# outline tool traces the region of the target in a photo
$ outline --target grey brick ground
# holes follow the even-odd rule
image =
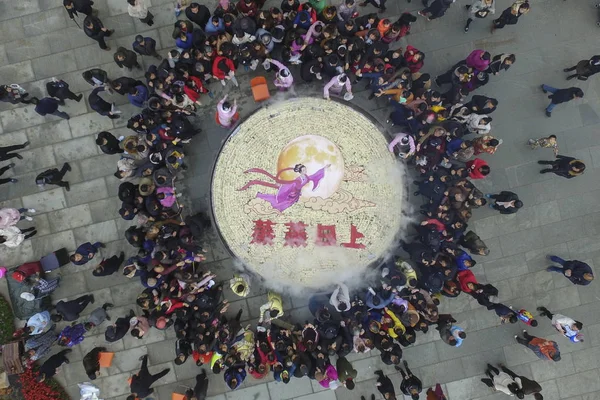
[[[533,10],[515,26],[490,34],[488,21],[475,21],[467,35],[462,32],[467,1],[459,0],[441,20],[427,22],[420,17],[410,35],[399,44],[410,44],[426,52],[425,72],[441,73],[474,48],[484,48],[492,53],[515,52],[518,62],[478,92],[500,99],[499,109],[494,113],[493,134],[505,141],[490,161],[492,174],[477,186],[486,191],[512,189],[522,198],[526,206],[517,215],[499,216],[489,209],[477,210],[471,224],[492,250],[488,258],[480,258],[474,271],[478,279],[496,284],[503,302],[532,310],[540,304],[585,322],[586,343],[575,345],[558,337],[545,320],[532,333],[558,340],[564,357],[558,365],[541,361],[512,341],[521,326],[500,326],[497,319],[470,298],[444,299],[441,310],[453,313],[469,333],[461,348],[451,348],[440,341],[435,331],[420,336],[416,344],[405,350],[405,357],[426,386],[441,382],[452,400],[502,399],[479,382],[486,362],[500,362],[543,383],[545,399],[593,400],[600,397],[600,284],[575,288],[564,278],[544,272],[548,252],[600,266],[600,173],[600,80],[596,77],[585,82],[564,80],[562,69],[596,53],[596,13],[593,0],[531,0]],[[32,207],[38,210],[35,221],[39,234],[14,250],[0,248],[2,264],[11,266],[38,258],[62,246],[73,251],[81,242],[101,240],[108,243],[101,256],[133,251],[123,239],[123,231],[131,224],[118,218],[117,180],[112,176],[118,156],[101,155],[92,138],[101,130],[111,130],[116,136],[127,134],[126,119],[135,109],[117,94],[113,98],[125,116],[116,122],[92,112],[86,102],[69,102],[65,109],[72,117],[70,121],[36,115],[32,108],[0,103],[0,145],[13,145],[29,140],[31,144],[11,174],[20,180],[19,184],[2,186],[0,197],[1,206]],[[60,0],[0,1],[0,81],[20,84],[39,97],[47,79],[55,75],[68,81],[74,91],[89,94],[90,88],[80,75],[83,70],[98,66],[108,71],[110,77],[127,76],[140,77],[143,72],[120,70],[112,60],[112,52],[103,52],[69,20]],[[129,336],[112,344],[103,342],[103,326],[96,328],[71,355],[72,362],[58,378],[74,399],[79,398],[76,384],[84,380],[80,360],[93,347],[101,344],[118,353],[114,365],[96,381],[104,399],[124,400],[128,390],[125,379],[138,368],[138,355],[149,352],[152,372],[168,366],[172,371],[156,385],[155,399],[166,400],[174,390],[181,392],[193,383],[197,368],[188,363],[180,368],[173,365],[174,333],[152,330],[142,341]],[[381,363],[377,351],[349,357],[359,372],[355,390],[327,391],[308,379],[294,380],[288,385],[249,377],[238,391],[228,391],[221,376],[210,375],[210,400],[357,400],[376,392],[373,371],[381,368],[390,373],[399,393],[400,375]],[[206,209],[211,166],[227,131],[214,126],[214,104],[208,104],[195,121],[204,131],[187,149],[190,168],[178,183],[192,211]],[[110,47],[129,46],[138,32],[156,38],[161,54],[174,45],[171,35],[173,20],[173,0],[151,0],[155,23],[152,29],[127,16],[125,0],[94,0],[104,24],[117,32],[107,41]],[[61,272],[63,281],[54,299],[73,298],[85,293],[94,293],[99,303],[110,301],[117,307],[110,312],[114,318],[129,312],[140,286],[119,275],[104,279],[91,276],[92,263],[85,267],[65,266]],[[544,150],[531,152],[524,144],[528,138],[557,134],[562,153],[585,159],[589,170],[583,176],[569,181],[549,175],[539,175],[536,160],[552,156]],[[550,120],[543,115],[547,100],[538,88],[541,82],[560,87],[578,85],[585,91],[585,99],[558,107]],[[68,193],[60,188],[48,188],[41,193],[32,180],[41,170],[58,165],[68,160],[74,169],[67,175],[73,189]],[[231,277],[235,265],[216,238],[208,244],[207,267],[224,279]],[[255,283],[251,298],[240,300],[227,293],[233,313],[242,307],[245,319],[255,322],[265,290]],[[249,76],[240,76],[241,88],[225,88],[238,102],[242,116],[256,108],[250,97]],[[355,87],[355,103],[382,120],[388,114],[383,100],[367,102],[365,94]],[[386,16],[397,16],[402,12],[419,10],[419,1],[389,0]],[[307,313],[306,298],[291,298],[285,303],[290,315],[302,321]],[[320,96],[320,87],[298,84],[296,93]],[[507,0],[498,0],[498,13],[511,3]],[[155,60],[144,57],[141,61],[145,68]],[[218,97],[224,91],[220,85],[213,88]],[[0,292],[6,293],[6,282],[1,281]],[[209,0],[207,5],[213,10],[217,1]],[[279,1],[269,0],[267,6],[279,5]]]

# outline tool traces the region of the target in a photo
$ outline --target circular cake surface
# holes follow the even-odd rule
[[[402,211],[404,180],[403,167],[388,150],[388,140],[376,123],[356,109],[339,102],[313,98],[298,98],[273,104],[257,110],[234,130],[223,146],[213,172],[211,197],[214,219],[224,241],[231,251],[246,267],[260,275],[274,286],[321,288],[336,282],[358,279],[369,265],[382,258],[393,245],[403,223]]]

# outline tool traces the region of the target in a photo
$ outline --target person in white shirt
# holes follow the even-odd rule
[[[547,308],[543,307],[538,307],[537,310],[540,311],[540,316],[545,316],[550,319],[552,324],[559,333],[566,337],[574,343],[583,342],[583,335],[581,331],[583,327],[582,323],[566,316],[559,314],[554,314],[550,312]]]
[[[342,283],[338,283],[336,288],[332,294],[330,298],[330,304],[334,306],[338,312],[342,312],[348,310],[350,303],[350,299],[349,290],[347,286]]]
[[[480,379],[482,382],[488,386],[496,390],[504,393],[510,396],[515,396],[520,399],[524,399],[524,394],[522,389],[521,380],[517,377],[513,379],[508,373],[501,371],[489,364],[487,364],[486,374],[489,378]]]

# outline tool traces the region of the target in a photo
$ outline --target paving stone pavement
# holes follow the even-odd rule
[[[541,382],[545,399],[591,400],[600,398],[600,283],[578,288],[557,274],[545,273],[545,255],[551,252],[565,258],[575,258],[600,266],[600,137],[600,78],[566,82],[562,69],[597,53],[592,35],[597,34],[595,1],[531,0],[532,10],[519,24],[489,34],[489,21],[474,21],[468,34],[461,31],[466,17],[464,0],[459,0],[442,19],[429,22],[420,17],[400,46],[410,43],[426,53],[425,71],[439,74],[478,47],[494,53],[514,52],[518,62],[508,71],[495,78],[478,93],[498,98],[500,104],[493,116],[493,134],[504,141],[497,153],[489,158],[493,173],[476,185],[486,192],[509,189],[518,193],[526,207],[515,215],[501,216],[488,209],[476,210],[470,226],[484,239],[492,251],[487,258],[479,258],[475,276],[499,287],[502,302],[534,311],[540,304],[584,322],[586,342],[575,345],[557,336],[546,320],[530,332],[559,341],[563,359],[556,364],[537,360],[533,354],[514,343],[513,336],[522,326],[500,326],[496,317],[466,296],[443,300],[441,311],[452,312],[469,335],[461,348],[451,348],[440,341],[434,330],[419,337],[415,345],[405,350],[405,357],[426,386],[442,383],[451,400],[493,400],[503,398],[479,382],[486,362],[502,363]],[[21,181],[1,187],[0,206],[36,208],[37,236],[13,250],[0,248],[1,264],[11,266],[36,259],[62,246],[72,251],[82,242],[100,240],[108,244],[102,255],[112,255],[123,249],[127,255],[134,254],[122,235],[129,224],[118,218],[117,181],[112,175],[118,156],[103,156],[92,140],[100,130],[109,130],[117,136],[127,133],[126,118],[114,121],[91,112],[88,104],[69,101],[65,109],[72,117],[70,121],[36,115],[32,108],[0,103],[0,144],[4,146],[31,141],[12,174]],[[69,20],[60,0],[0,1],[0,82],[21,84],[33,95],[40,95],[48,78],[54,76],[67,80],[74,91],[89,94],[90,88],[81,77],[81,71],[95,66],[107,70],[110,77],[141,76],[143,72],[120,70],[112,60],[112,52],[103,52]],[[126,378],[138,368],[138,355],[149,353],[152,372],[168,366],[172,371],[155,385],[155,399],[163,400],[191,385],[198,369],[190,364],[174,367],[174,332],[153,330],[140,341],[128,335],[115,343],[104,344],[102,325],[75,348],[59,379],[74,400],[79,398],[76,384],[86,380],[80,361],[85,353],[100,343],[117,353],[114,365],[95,381],[105,399],[125,400],[128,390]],[[373,371],[382,368],[390,374],[399,393],[400,375],[381,362],[377,352],[349,357],[359,372],[355,390],[327,391],[305,378],[283,385],[272,380],[258,381],[249,376],[238,391],[228,391],[221,376],[210,375],[209,400],[335,400],[355,400],[376,392]],[[178,183],[192,211],[207,209],[211,166],[228,132],[214,125],[214,102],[200,112],[196,122],[204,130],[187,149],[190,168]],[[117,30],[107,43],[114,49],[119,45],[129,46],[138,32],[155,37],[162,55],[174,45],[171,34],[174,17],[172,0],[151,0],[156,23],[151,29],[126,15],[125,0],[94,0],[104,24]],[[124,315],[133,306],[137,292],[122,274],[103,279],[91,276],[90,265],[82,267],[68,265],[60,271],[63,279],[53,301],[92,292],[100,304],[106,300],[116,305],[111,315]],[[525,145],[527,138],[558,134],[561,152],[584,160],[589,168],[583,176],[570,180],[538,174],[537,160],[552,157],[549,150],[530,151]],[[558,87],[579,86],[585,91],[585,99],[557,107],[550,119],[543,114],[548,101],[538,87],[543,82]],[[67,174],[72,191],[53,188],[39,191],[32,179],[38,172],[68,160],[74,169]],[[209,244],[207,267],[226,280],[233,274],[233,261],[216,237]],[[231,314],[242,308],[252,323],[266,291],[256,282],[251,298],[240,300],[228,292],[225,296],[232,301]],[[247,75],[240,78],[241,88],[225,88],[239,102],[242,117],[253,109]],[[355,103],[383,121],[388,111],[384,100],[366,101],[367,94],[356,89]],[[417,1],[389,0],[386,17],[420,9]],[[285,305],[295,319],[304,320],[308,313],[306,297],[287,299]],[[296,93],[320,96],[320,87],[298,84]],[[126,117],[134,111],[124,97],[114,97]],[[497,14],[512,2],[498,0]],[[213,88],[218,96],[225,90],[219,85]],[[1,281],[0,292],[6,293],[6,281]],[[213,10],[217,0],[209,0],[207,6]],[[144,68],[155,61],[144,57]],[[265,6],[280,5],[272,0]]]

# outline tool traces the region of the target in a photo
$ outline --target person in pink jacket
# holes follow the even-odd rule
[[[334,390],[337,386],[338,374],[336,368],[330,363],[323,372],[318,367],[315,374],[315,378],[323,388],[330,388]]]
[[[478,49],[473,51],[472,51],[466,59],[467,66],[481,72],[487,70],[488,67],[491,61],[491,57],[490,53],[484,50]]]
[[[34,220],[29,216],[24,215],[25,212],[34,213],[36,209],[30,209],[22,208],[18,209],[14,208],[2,208],[0,211],[0,228],[5,228],[16,225],[20,220],[25,219],[30,221]]]
[[[159,187],[156,191],[160,204],[164,207],[170,208],[175,204],[177,195],[172,187]]]
[[[267,58],[265,61],[265,66],[267,63],[275,65],[278,69],[278,72],[276,73],[276,77],[273,84],[281,90],[285,90],[291,87],[293,84],[294,79],[289,69],[285,65],[278,61],[273,59]]]
[[[330,99],[330,93],[337,95],[341,95],[345,86],[347,93],[344,97],[345,100],[349,100],[353,97],[352,93],[352,89],[351,85],[350,80],[346,74],[343,73],[333,77],[325,86],[323,94],[325,99]]]
[[[237,112],[237,102],[235,99],[233,105],[227,101],[228,95],[224,95],[226,96],[218,103],[217,108],[216,122],[220,125],[226,128],[230,127],[239,119],[239,115]]]

